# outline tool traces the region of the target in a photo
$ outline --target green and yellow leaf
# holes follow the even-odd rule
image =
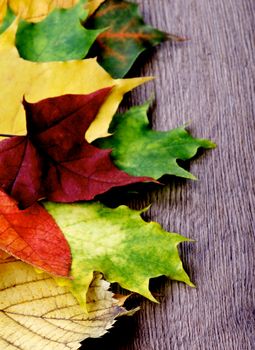
[[[135,292],[155,301],[149,290],[149,278],[165,275],[174,280],[182,281],[192,286],[189,278],[183,268],[178,252],[177,244],[189,240],[179,235],[164,231],[160,225],[154,222],[146,223],[141,219],[141,211],[134,211],[125,206],[121,206],[115,209],[111,209],[99,203],[61,204],[46,202],[44,204],[47,211],[53,216],[66,238],[70,246],[72,254],[72,266],[71,273],[73,277],[73,281],[62,280],[63,285],[67,285],[80,302],[85,305],[87,291],[93,277],[94,271],[102,272],[106,280],[112,283],[117,282],[125,289]]]

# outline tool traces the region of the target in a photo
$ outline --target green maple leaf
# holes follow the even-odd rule
[[[147,223],[143,221],[140,215],[142,211],[134,211],[125,206],[121,206],[115,209],[111,209],[99,203],[67,204],[60,204],[45,202],[44,205],[47,211],[53,216],[66,238],[70,246],[72,254],[72,266],[71,273],[74,281],[61,280],[61,284],[68,285],[81,304],[85,305],[87,290],[93,278],[93,271],[102,272],[106,280],[110,282],[117,282],[124,288],[142,295],[153,301],[155,301],[149,290],[149,278],[165,275],[174,280],[182,281],[193,287],[188,276],[184,270],[179,256],[177,247],[179,243],[189,240],[177,234],[164,231],[160,225],[153,222]]]
[[[193,175],[178,165],[177,160],[187,160],[194,157],[200,147],[207,149],[214,148],[216,145],[209,140],[194,138],[186,131],[184,127],[180,127],[166,132],[151,130],[147,116],[147,111],[149,107],[149,102],[141,106],[132,108],[124,114],[120,114],[115,116],[111,124],[109,132],[114,134],[109,137],[96,140],[95,145],[101,148],[113,149],[111,155],[116,166],[131,175],[142,176],[147,176],[158,179],[166,174],[192,179],[196,179]]]
[[[56,9],[51,13],[42,21],[38,23],[29,23],[23,20],[20,24],[16,36],[16,45],[21,56],[26,60],[42,62],[55,61],[64,61],[84,58],[96,38],[103,30],[87,30],[82,26],[81,21],[84,21],[88,15],[88,10],[86,10],[84,6],[87,2],[86,0],[82,0],[75,6],[69,9]]]
[[[147,49],[160,43],[165,40],[170,39],[177,41],[185,40],[174,35],[169,35],[145,24],[138,10],[138,5],[133,3],[121,0],[106,0],[90,19],[87,25],[90,29],[108,28],[97,37],[96,44],[92,51],[98,58],[99,63],[114,77],[123,77],[128,72],[135,61],[140,54]]]

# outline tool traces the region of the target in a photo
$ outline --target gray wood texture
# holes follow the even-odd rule
[[[255,101],[254,87],[255,25],[255,0],[138,0],[147,22],[163,30],[189,37],[190,41],[181,45],[163,44],[153,52],[141,71],[137,70],[137,74],[157,76],[155,81],[139,89],[128,98],[128,104],[142,103],[155,92],[156,102],[152,115],[152,124],[155,129],[166,130],[190,122],[190,131],[196,136],[210,138],[218,144],[218,149],[204,153],[189,164],[191,170],[200,180],[196,182],[171,179],[165,187],[140,196],[135,205],[140,206],[153,203],[146,218],[160,222],[166,230],[178,232],[195,239],[196,243],[183,244],[180,250],[185,266],[197,288],[193,289],[181,284],[162,279],[153,283],[153,289],[161,303],[157,305],[140,299],[141,310],[132,320],[120,321],[115,330],[100,340],[87,343],[86,349],[123,350],[255,350],[255,262],[254,217],[255,131],[254,113]]]

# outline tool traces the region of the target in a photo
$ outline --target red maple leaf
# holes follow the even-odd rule
[[[26,262],[55,275],[64,276],[68,276],[71,263],[71,255],[69,246],[65,238],[52,217],[48,214],[46,210],[37,203],[25,210],[20,210],[15,201],[2,191],[0,191],[0,249]]]
[[[110,158],[111,150],[101,150],[89,144],[84,137],[86,131],[91,123],[95,118],[101,106],[112,88],[106,88],[88,95],[67,95],[43,100],[37,103],[31,104],[25,101],[23,103],[26,111],[27,129],[27,135],[14,137],[0,142],[0,187],[18,201],[21,208],[26,208],[39,199],[46,198],[53,201],[62,202],[72,202],[82,200],[91,200],[97,195],[105,192],[113,187],[152,180],[146,177],[132,177],[117,169],[113,164]]]

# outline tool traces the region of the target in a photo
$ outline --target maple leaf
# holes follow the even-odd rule
[[[114,135],[97,140],[93,143],[98,147],[103,148],[112,149],[111,156],[116,166],[131,175],[138,176],[146,176],[158,179],[165,174],[173,175],[191,179],[196,179],[191,173],[183,169],[176,161],[181,160],[185,161],[194,157],[200,147],[207,149],[215,148],[217,146],[209,140],[194,138],[186,131],[184,127],[180,127],[169,131],[155,131],[150,129],[147,113],[150,103],[147,103],[142,106],[134,107],[124,114],[117,114],[114,118],[108,131]]]
[[[2,0],[0,6],[0,23],[5,17],[7,10],[7,4],[13,12],[18,15],[22,18],[32,22],[38,22],[42,20],[55,8],[69,8],[75,5],[78,0]]]
[[[27,115],[27,136],[17,136],[0,142],[0,186],[20,203],[21,207],[25,208],[31,205],[37,200],[45,197],[51,200],[61,202],[70,202],[82,200],[91,200],[97,195],[105,192],[113,187],[152,180],[148,178],[132,177],[117,169],[110,160],[110,150],[101,150],[89,144],[84,137],[86,131],[112,88],[106,88],[88,95],[65,95],[58,97],[46,99],[34,104],[24,103]]]
[[[4,260],[10,257],[10,254],[9,254],[4,251],[0,250],[0,260]]]
[[[96,119],[91,125],[86,134],[87,141],[91,141],[99,137],[107,135],[107,131],[112,118],[116,111],[125,93],[151,79],[151,78],[120,79],[115,80],[99,66],[95,59],[91,59],[80,61],[39,63],[26,61],[20,57],[15,46],[15,37],[17,26],[17,21],[0,36],[0,88],[1,92],[0,97],[0,134],[22,135],[26,134],[26,129],[25,112],[22,104],[23,96],[30,102],[36,102],[49,97],[53,97],[68,94],[88,94],[105,87],[114,86],[110,94],[98,114]]]
[[[2,22],[0,20],[0,34],[4,32],[11,24],[15,19],[15,14],[8,8],[6,12],[5,16]],[[0,10],[1,12],[1,8]]]
[[[68,276],[71,263],[71,256],[70,249],[62,233],[52,218],[42,206],[35,204],[27,210],[21,211],[15,202],[0,190],[0,249],[26,262],[55,275]]]
[[[37,274],[32,267],[20,261],[16,261],[12,259],[8,259],[0,262],[0,347],[2,350],[7,349],[14,349],[25,350],[29,349],[74,350],[80,348],[80,342],[86,338],[91,337],[99,337],[106,333],[108,329],[112,327],[115,322],[116,317],[126,313],[125,309],[119,306],[118,300],[114,299],[112,294],[108,289],[110,284],[103,280],[101,274],[96,274],[90,287],[88,292],[87,305],[87,314],[81,307],[77,301],[69,291],[65,287],[57,285],[53,278],[45,273]]]
[[[98,8],[104,1],[105,3],[105,0],[89,0],[86,6],[87,10],[88,8],[89,14],[90,15],[92,15]]]
[[[189,240],[179,235],[164,231],[159,224],[151,222],[146,224],[140,217],[141,211],[134,211],[125,206],[121,206],[115,209],[109,208],[100,203],[60,204],[45,202],[44,205],[47,211],[53,216],[66,238],[70,246],[72,254],[72,265],[71,272],[73,280],[63,281],[77,298],[83,306],[86,302],[86,292],[93,276],[94,271],[102,272],[106,280],[110,282],[117,282],[124,288],[142,295],[153,301],[155,301],[148,288],[150,278],[166,275],[172,279],[185,282],[189,285],[193,286],[188,276],[184,270],[178,253],[177,244]]]
[[[36,24],[23,21],[19,25],[16,37],[16,45],[19,52],[20,56],[27,60],[40,62],[55,61],[65,61],[75,59],[81,59],[85,57],[96,38],[103,30],[87,30],[82,26],[81,21],[83,21],[87,18],[89,10],[85,10],[84,5],[88,1],[84,0],[79,2],[76,6],[68,10],[56,9],[45,19],[39,23]]]
[[[96,55],[100,64],[114,77],[123,77],[128,72],[139,55],[144,51],[168,39],[178,41],[182,41],[185,39],[164,33],[145,24],[138,10],[138,5],[127,1],[119,0],[106,0],[93,15],[86,24],[86,28],[95,29],[109,28],[97,36],[96,44],[90,55]]]

